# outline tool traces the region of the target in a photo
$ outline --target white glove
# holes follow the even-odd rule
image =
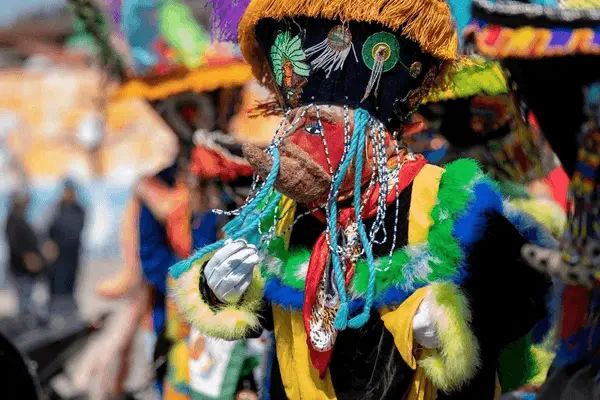
[[[430,314],[430,306],[428,298],[425,298],[418,308],[413,320],[413,340],[424,348],[432,349],[437,349],[440,345],[437,331]]]
[[[248,288],[252,280],[254,266],[259,263],[259,257],[257,248],[240,239],[228,243],[214,254],[214,255],[206,265],[203,272],[209,287],[218,299],[227,303],[234,303],[238,301]]]

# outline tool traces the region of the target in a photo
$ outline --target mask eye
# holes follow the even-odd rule
[[[310,122],[304,126],[304,131],[309,134],[312,135],[321,135],[322,131],[322,127],[321,126],[318,122],[314,121]]]

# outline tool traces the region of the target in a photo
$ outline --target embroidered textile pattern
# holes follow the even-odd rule
[[[569,187],[569,194],[571,205],[568,217],[568,225],[561,244],[562,254],[550,250],[538,249],[532,246],[525,246],[522,252],[527,261],[537,269],[560,277],[565,283],[590,288],[597,284],[600,276],[600,189],[598,185],[600,178],[600,158],[598,154],[600,147],[600,84],[596,83],[584,89],[586,101],[586,118],[580,132],[580,144],[575,171]]]
[[[570,195],[572,203],[572,214],[569,219],[568,227],[563,245],[563,257],[569,265],[583,264],[596,274],[600,273],[600,190],[598,186],[600,178],[600,82],[585,88],[587,119],[582,127],[580,148],[577,159],[577,167],[570,186]]]
[[[310,68],[307,62],[307,57],[302,47],[302,42],[300,36],[292,37],[291,32],[288,31],[279,33],[271,50],[271,60],[276,81],[282,89],[287,102],[293,106],[297,106],[300,100],[302,93],[302,88],[307,82],[307,78],[310,74]]]
[[[487,25],[480,22],[477,28],[479,32],[476,39],[479,52],[488,57],[501,58],[512,57],[535,58],[554,56],[562,56],[572,54],[600,54],[600,28],[594,29],[586,28],[562,29],[522,27],[518,28],[511,28],[493,24]]]
[[[478,97],[472,98],[471,107],[473,116],[471,123],[473,131],[477,133],[493,135],[506,129],[506,134],[496,139],[490,140],[486,146],[475,146],[467,152],[467,156],[480,160],[487,167],[487,171],[496,179],[508,180],[521,183],[527,183],[545,176],[548,172],[541,163],[548,158],[549,148],[543,137],[532,129],[529,125],[519,118],[520,112],[513,96],[509,95]]]

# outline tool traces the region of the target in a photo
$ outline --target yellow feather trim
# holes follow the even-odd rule
[[[474,377],[480,365],[479,355],[480,351],[478,342],[470,327],[471,314],[467,300],[456,285],[449,283],[437,283],[431,285],[430,302],[430,313],[436,327],[441,345],[439,349],[426,355],[419,361],[419,365],[438,390],[445,392],[453,391],[458,389]]]
[[[402,34],[418,43],[424,51],[442,60],[454,60],[458,53],[458,39],[455,23],[448,6],[443,0],[366,0],[360,1],[334,0],[252,0],[239,24],[239,43],[245,59],[251,64],[256,77],[260,82],[269,72],[268,62],[255,37],[255,28],[260,19],[271,18],[278,20],[288,17],[296,17],[300,16],[335,20],[379,23],[394,30],[402,29]]]
[[[554,359],[554,353],[545,349],[543,345],[541,346],[533,346],[532,348],[533,356],[537,366],[537,374],[533,377],[529,383],[539,386],[543,385],[547,377],[549,370]]]
[[[114,94],[114,98],[139,97],[144,98],[152,101],[157,100],[161,100],[173,95],[188,91],[192,91],[201,93],[208,92],[223,88],[230,88],[242,86],[248,82],[252,77],[252,73],[249,65],[240,62],[238,63],[210,66],[206,66],[192,70],[187,70],[161,77],[142,79],[134,79],[130,80],[120,87]]]
[[[559,204],[554,201],[547,199],[513,199],[508,202],[515,208],[523,212],[528,214],[532,217],[539,223],[545,226],[551,232],[554,237],[558,238],[562,237],[566,224],[566,214]]]
[[[255,268],[252,281],[242,300],[239,304],[222,306],[215,312],[203,299],[199,289],[200,275],[206,262],[212,257],[214,253],[210,253],[194,263],[191,268],[177,279],[175,287],[175,298],[180,311],[188,322],[200,332],[210,336],[227,340],[236,340],[246,337],[251,330],[259,327],[260,323],[257,312],[261,305],[263,296],[264,282],[259,270]]]
[[[477,55],[459,57],[448,69],[437,86],[431,90],[429,94],[422,100],[422,103],[428,103],[444,101],[460,98],[465,98],[477,95],[496,95],[509,93],[509,89],[505,74],[499,63],[488,61],[482,57]]]

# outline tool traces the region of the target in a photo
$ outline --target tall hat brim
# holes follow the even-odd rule
[[[130,79],[118,88],[114,96],[119,98],[126,97],[140,97],[152,101],[161,100],[173,95],[189,91],[200,93],[210,92],[214,90],[241,87],[252,79],[252,73],[249,65],[239,60],[232,59],[216,65],[205,65],[192,70],[184,69],[172,72],[168,75],[155,77]]]
[[[393,30],[402,29],[403,35],[419,44],[422,50],[441,60],[455,60],[458,52],[458,38],[453,17],[448,6],[442,0],[364,0],[360,2],[353,2],[345,0],[313,0],[309,2],[296,0],[252,0],[239,24],[238,33],[239,43],[244,57],[251,65],[257,79],[262,80],[269,72],[269,65],[263,50],[256,38],[255,29],[260,20],[269,18],[277,20],[298,17],[323,18],[333,20],[378,23]]]

